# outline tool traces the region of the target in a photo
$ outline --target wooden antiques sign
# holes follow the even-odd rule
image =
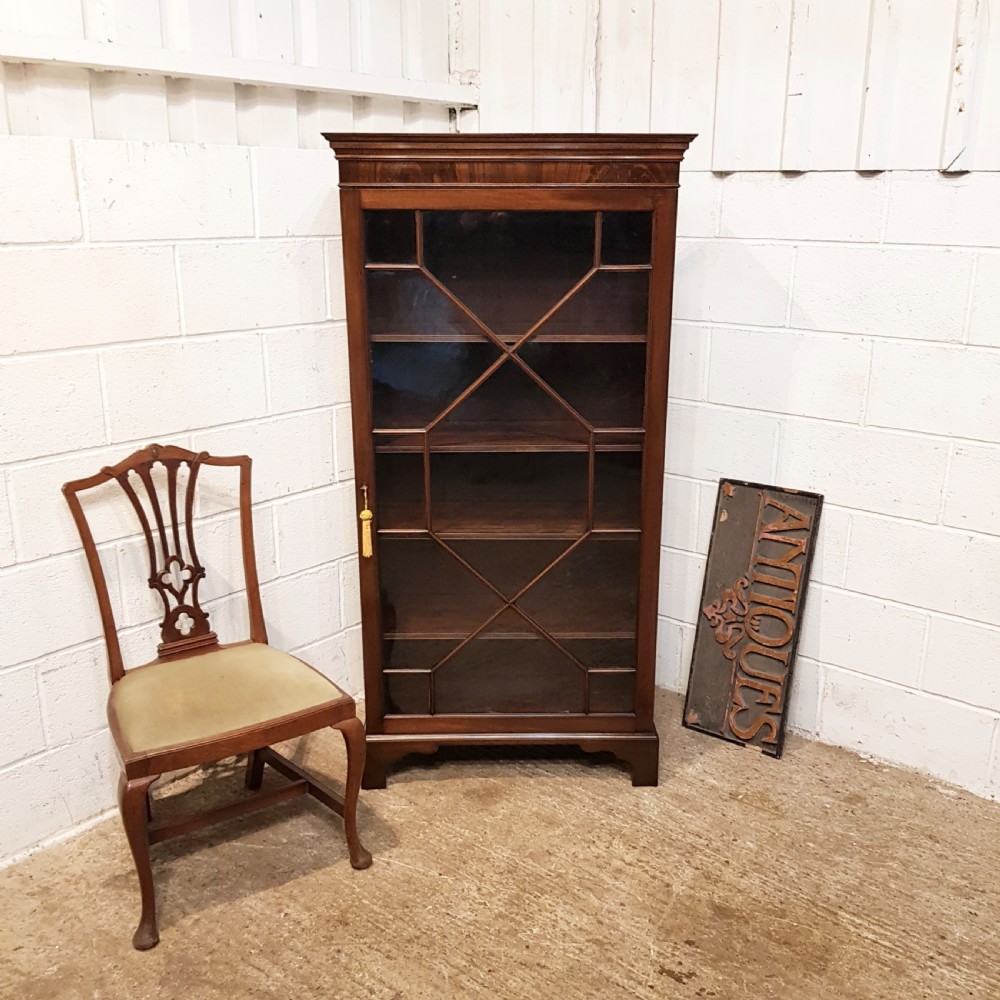
[[[684,715],[685,726],[737,743],[753,745],[775,758],[781,755],[789,687],[823,496],[723,479],[719,488],[697,627]]]

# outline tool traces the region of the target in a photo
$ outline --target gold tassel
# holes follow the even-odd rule
[[[368,507],[368,500],[367,498],[368,488],[366,484],[362,488],[364,495],[364,508],[359,515],[362,523],[362,558],[371,558],[373,554],[372,541],[372,527],[373,513]]]

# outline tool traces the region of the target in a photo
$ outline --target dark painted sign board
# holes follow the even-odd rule
[[[781,756],[792,670],[823,499],[821,495],[725,479],[720,484],[700,606],[683,721],[685,726],[737,743],[751,745],[772,756]]]

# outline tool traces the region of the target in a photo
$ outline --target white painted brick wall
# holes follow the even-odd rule
[[[258,240],[240,243],[184,243],[178,247],[179,280],[182,292],[185,332],[191,334],[315,323],[328,319],[325,288],[324,248],[321,240]]]
[[[674,292],[674,315],[681,319],[770,326],[784,325],[787,308],[787,294],[793,254],[791,246],[735,241],[709,241],[683,240],[678,247],[676,267],[677,280]]]
[[[178,333],[178,308],[173,253],[169,246],[150,246],[134,248],[92,246],[48,249],[12,249],[4,254],[4,266],[0,273],[0,300],[4,305],[4,322],[0,330],[0,355],[24,353],[173,336]]]
[[[690,188],[693,203],[681,214],[671,365],[657,668],[658,683],[682,691],[686,685],[717,480],[727,476],[822,492],[826,497],[789,711],[791,727],[866,754],[917,768],[995,799],[1000,793],[1000,432],[1000,229],[996,225],[1000,183],[993,175],[952,178],[932,173],[886,173],[875,176],[848,174],[682,174],[681,206]]]
[[[64,139],[16,136],[6,137],[0,147],[0,222],[0,244],[78,240],[82,234],[81,216],[76,194],[76,180],[73,166],[71,141]]]
[[[952,454],[949,478],[949,487],[945,500],[943,520],[945,524],[988,533],[995,531],[1000,518],[1000,491],[992,487],[1000,482],[1000,447],[955,443],[952,447]]]
[[[936,345],[915,345],[886,342],[875,345],[869,390],[868,419],[872,424],[885,427],[897,427],[934,434],[995,442],[1000,440],[1000,406],[997,399],[997,387],[1000,382],[1000,351]]]
[[[709,370],[708,399],[713,402],[747,408],[756,405],[761,385],[769,383],[777,366],[796,372],[796,380],[786,382],[768,396],[768,409],[790,414],[800,414],[847,422],[857,422],[861,416],[870,366],[871,345],[866,339],[801,333],[719,328],[712,332],[713,353]],[[732,357],[742,357],[743,364],[736,366],[731,363]]]
[[[972,296],[969,338],[969,343],[1000,348],[1000,253],[984,253],[978,257],[976,279]]]
[[[60,485],[92,473],[154,439],[221,454],[252,454],[257,557],[271,642],[304,657],[357,695],[362,684],[349,402],[335,159],[330,151],[0,136],[0,294],[4,315],[0,338],[0,801],[17,822],[0,825],[0,860],[64,832],[112,806],[118,771],[106,725],[107,670],[95,598]],[[87,502],[120,621],[126,662],[134,666],[155,656],[159,610],[145,582],[148,570],[132,516],[112,490]],[[204,592],[216,627],[225,639],[246,637],[247,625],[236,514],[236,476],[229,470],[203,470],[199,555],[209,568]]]
[[[773,173],[745,172],[727,177],[722,185],[722,223],[720,235],[751,239],[783,239],[855,243],[878,242],[881,234],[888,177],[884,175],[864,176],[849,172],[811,173],[794,177]],[[688,190],[685,184],[681,198],[682,203]]]
[[[81,204],[91,241],[176,240],[204,237],[249,237],[255,235],[248,148],[235,146],[205,146],[184,144],[93,141],[77,143],[81,183]]]

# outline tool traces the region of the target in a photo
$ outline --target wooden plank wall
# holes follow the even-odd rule
[[[449,81],[449,19],[454,0],[0,0],[0,32],[37,37],[111,42],[159,50],[163,49],[440,82]],[[0,64],[0,134],[39,135],[319,148],[319,130],[357,129],[447,131],[450,125],[447,106],[239,84],[228,81],[169,79],[162,76],[16,63]]]
[[[988,0],[480,0],[483,59],[481,117],[483,129],[690,131],[701,134],[687,161],[690,167],[725,172],[743,170],[830,170],[937,169],[951,171],[1000,170],[1000,11]]]

